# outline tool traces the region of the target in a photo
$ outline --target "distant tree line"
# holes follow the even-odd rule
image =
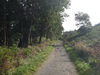
[[[32,45],[34,43],[41,43],[42,36],[43,38],[44,36],[47,40],[48,38],[52,40],[53,39],[59,38],[63,30],[62,24],[63,16],[62,14],[61,16],[61,12],[63,12],[65,8],[67,9],[70,4],[70,1],[68,0],[0,0],[0,46],[12,46],[13,44],[17,44],[19,48],[20,47],[27,47],[28,45]]]
[[[90,32],[91,32],[92,26],[92,24],[91,24],[89,15],[87,13],[79,12],[75,14],[76,27],[77,26],[80,28],[78,30],[72,31],[67,31],[63,33],[63,38],[61,38],[65,41],[69,41],[69,42],[78,38],[79,37],[83,36]]]

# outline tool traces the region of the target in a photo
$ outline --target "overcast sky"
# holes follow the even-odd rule
[[[71,0],[71,4],[70,9],[65,11],[65,12],[70,16],[66,18],[63,24],[64,30],[64,31],[68,31],[77,29],[77,27],[75,26],[75,22],[76,23],[74,18],[75,18],[74,14],[79,12],[83,12],[88,14],[90,16],[90,20],[92,24],[93,25],[94,25],[100,22],[100,0]]]

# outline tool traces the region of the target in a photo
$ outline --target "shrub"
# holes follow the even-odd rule
[[[80,75],[92,75],[91,71],[92,73],[92,70],[88,63],[86,63],[83,61],[79,61],[76,66],[78,71]]]
[[[85,63],[87,62],[84,60],[82,53],[84,52],[81,50],[77,50],[73,48],[66,45],[64,46],[69,54],[71,59],[74,63],[79,74],[80,75],[92,75],[92,69],[89,63]]]
[[[18,51],[18,48],[14,47],[9,48],[5,47],[0,47],[0,75],[5,74],[7,74],[7,70],[13,67],[12,64],[13,66],[13,62],[12,62],[14,58],[13,57],[16,52],[17,49]]]

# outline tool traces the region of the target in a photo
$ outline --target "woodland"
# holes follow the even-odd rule
[[[68,0],[0,0],[0,75],[30,75],[34,74],[31,72],[35,72],[38,65],[39,66],[40,61],[41,62],[43,62],[43,59],[46,58],[52,48],[50,45],[54,44],[54,41],[52,40],[56,40],[61,37],[61,36],[63,29],[62,23],[64,19],[63,17],[67,15],[63,13],[64,9],[66,9],[69,7],[70,3],[70,1]],[[39,58],[39,62],[35,59]],[[34,57],[37,56],[36,58]],[[41,54],[41,58],[40,56]],[[35,63],[32,63],[33,62]]]
[[[42,63],[48,56],[53,49],[55,44],[59,41],[57,40],[62,40],[64,46],[76,68],[79,75],[100,75],[100,49],[100,23],[97,24],[93,26],[92,25],[90,21],[90,18],[88,14],[83,12],[79,12],[75,14],[75,21],[77,22],[76,26],[80,27],[79,28],[78,30],[62,32],[64,31],[62,24],[64,20],[64,17],[68,17],[68,14],[66,14],[65,15],[64,10],[69,8],[71,2],[69,1],[71,0],[0,0],[0,75],[32,75],[36,72],[38,68]]]

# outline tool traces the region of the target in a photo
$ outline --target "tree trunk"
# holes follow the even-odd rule
[[[26,48],[27,48],[30,43],[31,31],[31,23],[28,19],[28,22],[27,20],[25,24],[27,25],[22,34],[23,34],[22,40],[21,38],[18,46],[19,48],[20,46]]]
[[[4,7],[3,8],[4,16],[3,20],[4,26],[4,44],[6,47],[7,43],[7,37],[6,28],[7,30],[6,21],[6,0],[4,0],[3,3]]]
[[[46,35],[46,39],[49,39],[49,34],[47,30]]]
[[[43,33],[43,26],[41,26],[41,29],[39,33],[40,34],[39,39],[39,44],[41,44]]]
[[[32,21],[29,28],[29,30],[28,41],[28,45],[31,45],[31,33],[32,25]]]
[[[42,35],[40,35],[39,40],[39,44],[41,44],[42,39]]]
[[[23,39],[23,47],[27,48],[29,44],[29,40],[30,30],[28,27],[27,31],[24,32]]]

